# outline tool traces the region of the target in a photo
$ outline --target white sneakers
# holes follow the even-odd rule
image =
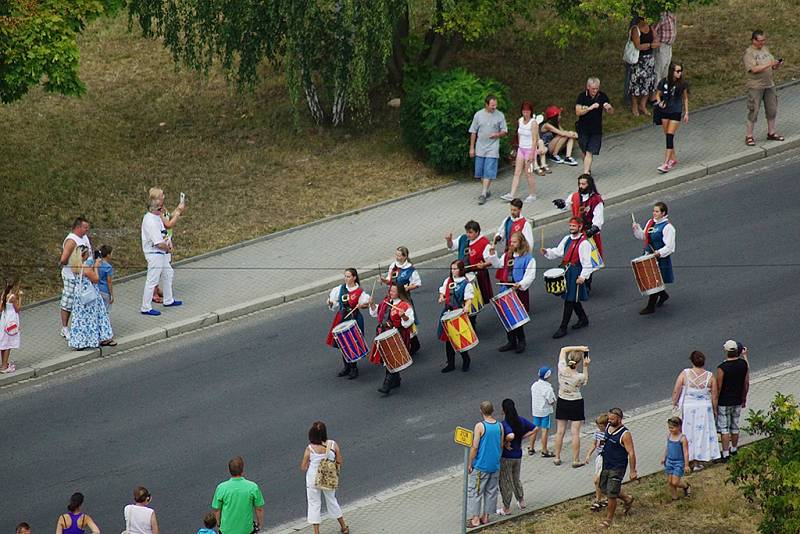
[[[69,332],[69,328],[67,327],[63,327],[62,326],[60,334],[62,338],[63,336],[68,342],[70,337]]]
[[[525,203],[531,203],[537,200],[537,199],[536,195],[529,195],[522,201]]]

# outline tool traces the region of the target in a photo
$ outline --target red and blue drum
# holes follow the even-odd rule
[[[509,332],[531,321],[528,313],[525,309],[515,290],[512,288],[502,292],[490,300],[504,328]]]
[[[340,323],[331,331],[337,344],[340,349],[344,359],[348,362],[353,363],[366,356],[369,352],[369,348],[367,345],[362,333],[355,320],[350,320]]]

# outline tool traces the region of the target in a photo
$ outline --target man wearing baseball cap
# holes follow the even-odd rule
[[[746,406],[746,399],[749,389],[749,366],[747,360],[747,348],[733,340],[727,340],[723,345],[725,360],[717,367],[716,374],[719,394],[718,399],[717,428],[721,435],[722,447],[722,462],[727,462],[730,456],[737,453],[739,434],[739,421],[741,409]]]
[[[532,421],[535,428],[531,436],[530,444],[528,450],[529,455],[535,454],[534,446],[540,428],[542,429],[541,452],[541,457],[550,458],[555,455],[548,450],[548,436],[556,399],[553,388],[549,381],[552,372],[549,367],[543,366],[538,371],[538,380],[533,383],[531,387],[532,411],[533,418]]]

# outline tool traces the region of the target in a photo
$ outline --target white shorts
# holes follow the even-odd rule
[[[595,468],[594,472],[595,476],[599,476],[602,470],[603,464],[603,460],[602,455],[598,454],[595,460]]]

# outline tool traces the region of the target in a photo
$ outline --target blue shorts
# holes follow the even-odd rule
[[[533,417],[532,420],[533,425],[538,428],[547,429],[551,428],[551,416],[547,415],[549,416],[543,417]]]
[[[485,157],[475,156],[475,177],[480,178],[494,180],[497,175],[498,164],[499,158],[489,157]]]
[[[684,477],[684,464],[682,460],[673,460],[668,458],[665,462],[665,466],[664,468],[665,474],[680,477]]]

